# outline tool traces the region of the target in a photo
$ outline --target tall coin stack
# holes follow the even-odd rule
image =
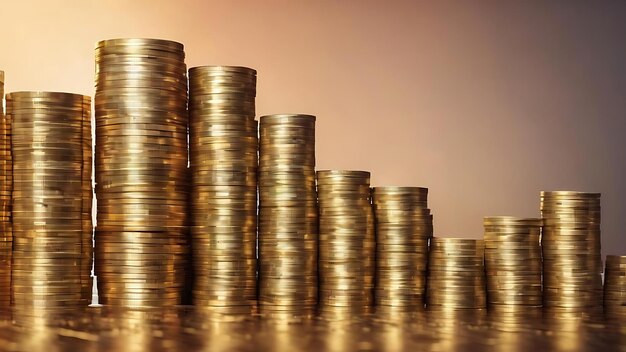
[[[375,215],[376,233],[376,271],[375,302],[377,306],[418,307],[423,309],[426,284],[426,275],[428,259],[428,244],[433,232],[432,216],[427,204],[428,189],[417,187],[374,187],[372,193],[372,202]]]
[[[0,71],[0,156],[0,307],[7,307],[10,303],[11,264],[12,260],[12,244],[13,238],[11,220],[12,169],[11,146],[11,127],[10,120],[4,114],[3,102],[4,96],[4,72]]]
[[[93,228],[92,213],[93,197],[92,168],[93,161],[92,140],[92,129],[91,98],[84,96],[83,101],[82,138],[81,137],[82,147],[82,198],[81,214],[82,222],[82,259],[81,263],[82,287],[82,299],[89,305],[92,300],[93,283],[91,274],[93,263]]]
[[[315,116],[307,115],[271,115],[260,117],[259,185],[259,306],[263,313],[281,312],[311,314],[317,303],[318,284],[317,267],[318,229],[317,197],[315,187]]]
[[[170,41],[153,39],[115,39],[98,42],[96,49],[96,95],[95,100],[96,144],[95,151],[97,215],[95,262],[100,302],[107,305],[130,306],[166,306],[181,304],[186,280],[185,271],[188,249],[186,224],[188,187],[187,160],[187,82],[185,56],[182,44]]]
[[[608,255],[606,258],[606,265],[604,283],[604,308],[606,313],[617,313],[621,315],[626,314],[626,256]]]
[[[12,278],[12,300],[15,307],[28,309],[74,307],[88,305],[83,288],[88,284],[90,263],[82,263],[87,257],[83,252],[88,246],[83,244],[85,237],[82,218],[83,191],[82,187],[83,167],[83,123],[86,119],[84,104],[90,104],[90,99],[86,96],[64,93],[32,92],[20,92],[7,94],[7,113],[12,123],[12,151],[14,167],[13,210],[12,208],[14,236]]]
[[[484,241],[480,240],[456,238],[443,238],[433,237],[431,241],[429,260],[429,272],[427,280],[427,306],[431,308],[452,309],[471,309],[486,308],[486,303],[484,259]]]
[[[602,278],[600,223],[601,217],[600,194],[578,192],[559,191],[555,192],[541,192],[541,211],[543,220],[542,243],[543,258],[544,306],[550,308],[577,308],[597,307],[602,305]]]
[[[542,306],[542,262],[540,242],[541,224],[541,219],[530,219],[502,216],[496,217],[484,217],[484,227],[485,261],[488,305],[494,308],[507,308],[537,306]]]
[[[370,173],[365,171],[324,170],[317,173],[320,224],[319,261],[320,283],[320,307],[323,312],[345,312],[361,314],[370,312],[373,305],[373,294],[375,263],[375,241],[373,212],[370,201]]]
[[[255,119],[256,70],[244,67],[204,66],[191,68],[189,72],[190,88],[190,164],[192,175],[192,241],[194,268],[194,286],[193,290],[194,304],[198,306],[229,307],[250,306],[256,299],[256,269],[257,183],[258,149],[257,126]]]

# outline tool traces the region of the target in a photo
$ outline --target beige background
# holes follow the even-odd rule
[[[94,47],[96,40],[118,37],[154,37],[178,40],[186,45],[188,67],[208,64],[245,65],[259,70],[258,113],[300,112],[318,115],[317,150],[319,168],[363,169],[373,171],[372,184],[429,186],[437,236],[481,237],[483,215],[539,216],[539,190],[581,190],[603,192],[603,253],[626,253],[624,230],[626,226],[626,168],[624,154],[626,143],[626,3],[618,1],[372,1],[319,1],[237,0],[233,1],[93,0],[3,1],[0,7],[3,40],[0,45],[0,69],[6,70],[6,90],[57,90],[93,95]]]

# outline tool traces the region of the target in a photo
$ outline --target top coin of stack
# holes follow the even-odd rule
[[[375,301],[377,306],[390,306],[423,307],[426,281],[426,274],[428,259],[428,242],[433,232],[432,216],[427,205],[428,188],[416,187],[374,187],[372,193],[372,202],[375,215],[376,233],[376,272]]]
[[[96,49],[96,95],[95,99],[96,145],[95,152],[97,211],[96,246],[95,251],[99,295],[103,304],[131,306],[159,306],[181,304],[185,283],[185,270],[188,253],[187,232],[188,175],[187,170],[187,76],[183,45],[172,41],[153,39],[114,39],[98,42]]]
[[[484,217],[484,224],[485,260],[488,303],[490,307],[515,306],[542,306],[542,288],[541,284],[542,268],[540,240],[541,219],[529,219],[504,216],[497,217]]]
[[[621,315],[626,314],[626,256],[608,255],[606,258],[606,266],[604,284],[604,308],[606,313],[617,313]]]
[[[429,274],[427,280],[427,306],[431,308],[458,309],[485,308],[486,302],[484,260],[484,241],[480,240],[455,238],[443,238],[433,237],[431,241],[429,260]]]
[[[317,179],[320,221],[319,263],[320,277],[320,306],[323,311],[343,310],[359,314],[371,311],[373,300],[375,245],[373,222],[373,214],[370,202],[370,173],[365,171],[324,170],[317,172]]]
[[[601,275],[602,271],[601,254],[600,222],[601,218],[600,193],[563,192],[541,192],[541,211],[543,220],[542,245],[543,257],[544,307],[569,308],[597,307],[602,305],[602,286]]]
[[[190,91],[190,166],[192,174],[192,241],[194,268],[194,304],[200,306],[226,307],[231,306],[249,306],[256,300],[256,271],[257,179],[258,149],[257,124],[255,119],[256,71],[250,68],[225,66],[203,66],[189,69]]]
[[[0,70],[0,175],[0,307],[7,307],[10,303],[11,262],[12,243],[13,239],[11,223],[11,202],[12,180],[12,170],[10,122],[4,114],[3,100],[4,98],[4,72]]]
[[[311,314],[317,303],[318,282],[317,269],[318,222],[317,199],[315,188],[315,116],[307,115],[271,115],[260,117],[259,177],[259,303],[262,313],[281,311],[297,314]]]

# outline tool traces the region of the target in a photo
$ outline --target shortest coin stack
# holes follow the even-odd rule
[[[4,94],[4,72],[0,70],[0,174],[0,307],[7,307],[10,303],[10,297],[12,238],[12,232],[10,215],[11,203],[12,177],[12,167],[10,130],[11,126],[8,118],[5,117],[2,101]]]
[[[606,262],[604,286],[604,302],[605,312],[612,313],[626,314],[626,256],[608,255],[606,258]]]
[[[541,286],[542,268],[540,240],[541,219],[530,219],[501,216],[484,218],[485,265],[486,269],[487,295],[490,308],[501,308],[515,306],[542,306],[542,290]]]
[[[429,274],[427,280],[427,307],[432,308],[455,309],[477,309],[486,307],[485,277],[484,264],[484,241],[480,240],[455,238],[436,238],[431,239],[431,246],[429,260]]]

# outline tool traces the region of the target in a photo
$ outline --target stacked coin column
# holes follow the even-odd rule
[[[82,134],[81,138],[82,148],[82,183],[81,187],[82,199],[81,213],[82,227],[82,254],[81,267],[82,299],[89,305],[92,300],[93,283],[91,274],[93,263],[93,229],[92,212],[93,198],[92,167],[93,161],[92,138],[92,130],[91,97],[84,97],[82,109]]]
[[[542,305],[542,262],[540,242],[541,219],[529,219],[510,217],[485,217],[484,225],[485,260],[488,304],[490,308],[501,308],[508,309],[532,307],[538,307]]]
[[[271,115],[260,117],[259,185],[259,306],[263,313],[282,312],[301,314],[312,313],[317,303],[318,284],[317,267],[318,232],[317,195],[315,189],[315,116],[305,115]]]
[[[541,192],[541,212],[543,220],[542,239],[544,289],[543,290],[544,306],[550,308],[562,308],[575,309],[602,306],[602,282],[601,275],[602,271],[601,254],[600,221],[601,217],[600,194],[594,193],[572,192],[557,192]]]
[[[84,113],[82,105],[90,99],[80,95],[60,93],[22,92],[7,94],[7,113],[12,123],[12,150],[14,169],[13,207],[12,211],[14,235],[12,281],[12,301],[17,308],[68,308],[86,305],[83,290],[88,273],[82,273],[88,267],[83,262],[83,237],[82,213],[83,195],[82,188],[83,148],[82,134]]]
[[[427,281],[427,307],[438,309],[469,309],[486,308],[486,303],[484,259],[484,242],[480,240],[453,238],[440,238],[434,237],[431,241],[429,260],[429,271]]]
[[[433,236],[432,217],[427,205],[428,188],[414,187],[374,187],[372,194],[372,202],[375,215],[376,233],[376,271],[375,302],[377,306],[386,306],[410,308],[423,308],[426,283],[426,275],[428,259],[428,241]]]
[[[320,307],[322,312],[363,314],[370,312],[373,305],[373,295],[375,255],[375,243],[373,223],[373,213],[370,201],[370,173],[363,171],[349,171],[326,170],[317,172],[317,180],[320,221],[320,239],[319,262],[320,284]]]
[[[98,42],[96,49],[96,91],[95,104],[96,138],[95,153],[97,213],[97,224],[95,238],[95,265],[100,303],[125,306],[166,306],[181,304],[185,282],[185,264],[189,253],[187,241],[186,219],[188,195],[187,153],[187,76],[182,43],[151,39],[115,39]]]
[[[257,126],[255,119],[256,71],[250,68],[218,66],[193,67],[189,72],[190,86],[190,164],[192,175],[192,241],[194,268],[193,300],[195,305],[202,306],[223,307],[250,306],[256,299],[256,269],[257,182],[258,147]]]
[[[0,307],[7,307],[10,303],[11,266],[12,256],[12,246],[13,238],[11,220],[12,169],[11,146],[11,126],[10,121],[4,113],[3,101],[4,97],[4,72],[0,70],[0,166]]]
[[[606,258],[606,265],[604,283],[604,311],[609,314],[622,315],[626,314],[626,256],[608,255]]]

